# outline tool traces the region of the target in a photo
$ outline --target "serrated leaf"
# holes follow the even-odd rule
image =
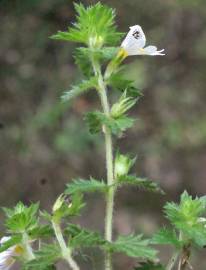
[[[106,125],[111,131],[114,135],[121,136],[124,131],[132,126],[134,122],[134,119],[131,118],[124,115],[120,116],[117,118],[108,117],[104,114],[98,111],[94,111],[96,112],[90,112],[86,114],[85,119],[89,127],[89,131],[93,134],[97,133],[101,131],[103,125]]]
[[[62,98],[63,101],[68,101],[84,93],[85,93],[90,90],[93,89],[97,88],[97,78],[95,77],[91,77],[91,78],[87,80],[83,80],[82,82],[77,85],[73,85],[70,91],[65,91],[61,98]]]
[[[90,112],[85,115],[85,118],[84,118],[89,128],[89,130],[91,134],[95,134],[101,131],[102,125],[106,118],[104,114],[98,111],[94,111],[96,112]]]
[[[159,187],[158,183],[155,182],[147,179],[148,178],[141,178],[134,175],[125,175],[118,177],[118,181],[117,184],[122,185],[134,185],[144,189],[147,190],[154,192],[161,192],[159,193],[164,194],[164,191]]]
[[[70,246],[73,248],[94,247],[104,245],[106,241],[105,241],[99,233],[90,231],[82,228],[79,226],[73,224],[69,224],[69,226],[65,229],[64,233],[69,237],[69,246]]]
[[[35,239],[47,237],[55,235],[54,234],[52,227],[49,225],[39,225],[39,226],[30,231],[28,234],[30,238],[31,239]]]
[[[60,248],[57,245],[53,244],[43,244],[40,251],[36,251],[35,254],[35,259],[30,261],[24,266],[24,270],[34,270],[38,269],[43,270],[48,270],[53,269],[54,266],[53,265],[62,257]]]
[[[34,204],[32,204],[28,207],[24,205],[24,204],[20,202],[13,209],[3,208],[3,209],[7,217],[6,223],[5,224],[8,230],[11,232],[17,233],[31,230],[35,228],[37,226],[38,222],[36,215],[39,208],[39,204],[38,203]]]
[[[119,40],[121,33],[116,32],[116,28],[114,25],[114,21],[115,15],[114,10],[98,2],[97,4],[88,7],[84,7],[81,3],[79,4],[74,4],[77,14],[76,21],[73,25],[73,27],[69,28],[67,32],[57,31],[59,32],[51,37],[51,38],[55,39],[71,41],[77,42],[84,43],[88,45],[100,46],[105,43],[110,44],[114,44],[115,41]]]
[[[163,265],[154,263],[152,262],[141,262],[139,266],[134,268],[134,270],[166,270],[166,269]]]
[[[175,248],[179,248],[182,247],[183,243],[179,238],[174,230],[166,228],[162,228],[156,233],[154,235],[151,242],[152,244],[171,245],[175,247]]]
[[[108,188],[106,184],[102,181],[94,180],[96,179],[91,178],[90,180],[78,179],[72,181],[71,183],[67,184],[67,188],[65,192],[67,194],[73,194],[77,192],[84,193],[91,192],[95,192],[97,191],[102,192],[106,192]]]
[[[172,202],[165,205],[164,209],[167,217],[175,227],[179,230],[181,230],[188,240],[188,241],[193,243],[201,247],[206,244],[206,231],[205,229],[206,225],[206,221],[202,222],[202,215],[204,216],[206,209],[205,200],[202,198],[197,198],[193,199],[186,191],[181,195],[181,199],[179,204]]]
[[[119,252],[124,253],[128,256],[137,258],[136,257],[145,259],[149,259],[151,260],[156,258],[157,251],[149,246],[150,241],[145,239],[142,239],[142,235],[129,235],[127,236],[119,236],[117,240],[115,242],[107,244],[106,247],[108,249],[112,252]]]
[[[131,80],[126,79],[123,72],[121,70],[120,72],[114,73],[111,76],[107,82],[108,85],[113,87],[113,88],[118,90],[122,92],[127,91],[127,96],[130,97],[136,98],[140,98],[142,95],[141,91],[134,86],[134,82]]]

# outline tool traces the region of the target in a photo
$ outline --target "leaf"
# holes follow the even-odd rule
[[[202,215],[204,215],[206,211],[205,201],[204,197],[198,198],[193,199],[186,191],[181,196],[180,203],[178,204],[172,202],[165,205],[164,209],[167,217],[170,221],[177,229],[182,231],[190,243],[191,241],[196,245],[201,247],[206,244],[206,229],[205,231],[206,223],[206,219],[204,219]]]
[[[122,34],[118,33],[114,24],[115,13],[114,10],[98,2],[97,4],[88,7],[84,7],[81,3],[79,4],[74,4],[77,14],[76,21],[73,25],[73,27],[69,28],[67,32],[58,31],[57,33],[50,38],[61,40],[71,41],[83,43],[91,46],[92,45],[95,47],[99,47],[103,44],[113,44],[118,41]]]
[[[67,194],[73,194],[77,192],[83,193],[86,192],[95,192],[97,191],[102,192],[106,192],[108,188],[106,184],[102,181],[100,181],[96,180],[92,178],[90,180],[86,180],[82,179],[73,180],[72,183],[67,184],[67,188],[65,192]]]
[[[128,256],[137,258],[136,257],[145,259],[149,259],[151,260],[156,258],[157,251],[150,247],[149,245],[150,241],[148,240],[142,239],[142,235],[130,235],[126,236],[119,236],[117,240],[115,242],[107,244],[106,247],[108,249],[112,252],[119,252],[124,253]]]
[[[106,119],[106,118],[104,114],[98,111],[94,111],[96,112],[90,112],[85,115],[85,118],[84,118],[89,128],[89,130],[91,134],[95,134],[101,131],[102,125],[104,121],[105,123]]]
[[[158,193],[164,194],[164,192],[159,186],[157,183],[147,179],[148,178],[143,178],[137,177],[134,175],[125,175],[118,177],[118,181],[117,184],[121,186],[122,185],[135,185],[141,188],[145,189],[149,191],[156,192],[160,192]]]
[[[65,229],[65,233],[69,238],[69,246],[71,246],[73,248],[93,247],[97,247],[105,244],[106,241],[105,241],[99,233],[90,231],[82,228],[79,226],[73,224],[69,224],[69,226]]]
[[[61,254],[60,248],[57,245],[53,244],[43,244],[41,250],[35,252],[35,259],[30,261],[24,266],[24,270],[34,270],[38,269],[43,270],[50,270],[55,269],[53,265],[62,257]]]
[[[114,135],[121,136],[124,131],[125,133],[125,131],[133,126],[135,120],[133,118],[123,115],[118,118],[112,119],[110,126],[111,126],[111,130]]]
[[[152,262],[143,262],[137,267],[133,269],[136,270],[166,270],[166,269],[163,265],[154,263]]]
[[[28,231],[35,228],[38,224],[37,216],[36,215],[39,208],[39,204],[38,203],[34,204],[32,204],[28,207],[23,204],[24,203],[19,202],[13,209],[5,208],[3,208],[4,211],[7,217],[6,224],[5,224],[9,231],[12,232],[17,233],[21,232]]]
[[[134,86],[134,82],[131,80],[126,79],[123,72],[121,71],[120,71],[116,73],[113,73],[107,82],[107,84],[120,91],[123,92],[126,90],[127,92],[127,96],[129,97],[138,98],[142,97],[142,95],[141,91]]]
[[[85,119],[89,127],[89,131],[93,134],[97,133],[101,131],[103,125],[106,125],[111,131],[114,135],[121,136],[124,131],[132,126],[135,120],[124,115],[114,119],[115,118],[104,116],[106,115],[98,111],[94,111],[96,112],[90,112],[86,114]]]
[[[92,89],[97,88],[97,78],[95,77],[91,77],[91,78],[87,80],[83,80],[80,84],[72,86],[71,90],[65,92],[61,97],[63,101],[68,101]]]
[[[52,227],[49,225],[39,225],[39,226],[35,228],[29,232],[29,236],[31,239],[35,239],[40,238],[52,236],[54,235]]]
[[[152,239],[152,244],[171,245],[175,247],[176,248],[181,248],[183,244],[183,242],[179,240],[177,235],[175,231],[167,228],[162,228],[156,233],[154,235]]]

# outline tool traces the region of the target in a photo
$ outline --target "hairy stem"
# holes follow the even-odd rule
[[[77,264],[73,258],[72,259],[72,254],[71,249],[67,246],[63,237],[61,229],[59,223],[53,221],[52,223],[55,234],[58,242],[61,249],[63,258],[67,261],[72,270],[80,270],[79,266]]]
[[[26,260],[29,261],[35,259],[35,256],[33,252],[32,247],[31,247],[29,242],[29,238],[26,232],[25,234],[24,232],[23,237],[23,242],[24,248],[26,252]]]
[[[166,268],[166,270],[172,270],[176,263],[179,255],[179,253],[177,250],[172,256],[170,259]]]
[[[113,156],[112,136],[111,132],[109,128],[105,126],[103,126],[103,130],[105,138],[105,146],[106,158],[107,180],[107,184],[109,187],[108,192],[106,196],[106,205],[105,228],[105,239],[110,242],[112,241],[113,218],[114,200],[115,191],[114,182]],[[92,61],[94,72],[97,77],[98,75],[98,86],[99,94],[104,114],[107,116],[110,116],[110,108],[107,95],[107,91],[103,78],[99,64],[94,61]],[[110,252],[106,250],[105,255],[105,270],[112,270],[112,256]]]

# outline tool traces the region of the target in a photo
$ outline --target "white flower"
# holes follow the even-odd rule
[[[158,55],[166,55],[163,53],[164,49],[158,51],[156,46],[149,46],[145,47],[146,41],[145,35],[141,27],[142,26],[136,25],[130,27],[130,31],[128,33],[126,37],[123,41],[121,45],[121,47],[123,50],[125,54],[125,56],[132,55],[149,55],[153,56]]]
[[[6,250],[0,253],[0,270],[9,270],[14,263],[15,261],[15,257],[21,255],[23,251],[22,247],[18,245],[16,245],[11,247],[10,247]],[[10,237],[3,237],[2,239],[1,237],[0,243],[1,245],[10,240]]]

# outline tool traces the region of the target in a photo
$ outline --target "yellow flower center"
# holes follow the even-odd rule
[[[24,250],[22,246],[18,245],[17,244],[14,250],[14,252],[18,255],[22,254]]]
[[[123,58],[123,59],[127,57],[128,56],[128,52],[123,48],[120,48],[120,49],[118,53],[118,58]]]

